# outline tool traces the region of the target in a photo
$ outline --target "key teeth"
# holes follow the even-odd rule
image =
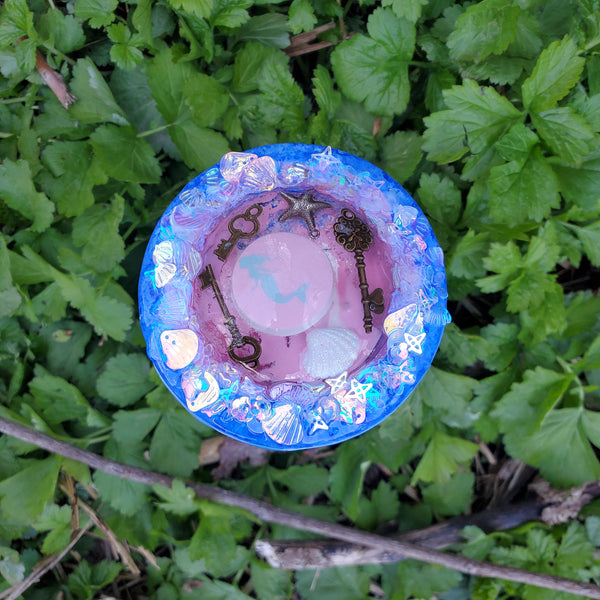
[[[227,258],[231,252],[234,246],[235,245],[227,240],[223,239],[219,245],[214,251],[214,253],[221,261],[225,262]]]

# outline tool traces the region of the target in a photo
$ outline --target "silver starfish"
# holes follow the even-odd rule
[[[315,225],[314,213],[319,210],[326,208],[331,207],[330,203],[314,200],[314,194],[310,192],[306,192],[299,194],[293,194],[286,192],[280,192],[280,195],[285,199],[288,204],[288,208],[281,214],[278,220],[282,222],[295,218],[299,218],[303,220],[308,227],[311,237],[315,238],[319,237],[320,233]]]

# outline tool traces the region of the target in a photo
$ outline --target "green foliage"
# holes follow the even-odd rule
[[[574,486],[600,477],[600,328],[596,278],[600,260],[600,22],[595,1],[399,0],[344,2],[333,0],[80,0],[70,3],[6,0],[0,9],[0,395],[2,416],[124,463],[206,483],[212,478],[198,457],[203,439],[215,435],[188,415],[165,390],[146,357],[134,310],[141,252],[158,217],[183,184],[218,161],[223,153],[276,142],[329,144],[375,162],[406,187],[427,214],[446,254],[449,300],[456,323],[447,327],[436,360],[409,401],[378,428],[319,456],[269,455],[259,467],[242,461],[221,485],[306,514],[371,530],[384,526],[411,530],[478,509],[490,501],[483,483],[496,475],[487,458],[524,460],[555,486]],[[269,568],[251,554],[257,536],[305,536],[280,525],[268,531],[236,510],[197,501],[184,483],[154,488],[98,472],[5,437],[0,440],[0,574],[5,588],[23,580],[41,557],[64,549],[76,523],[70,484],[119,538],[158,556],[132,594],[160,600],[200,595],[204,598],[317,599],[369,598],[373,581],[389,597],[539,598],[540,591],[518,584],[465,578],[447,569],[415,563],[290,573]],[[600,538],[596,508],[583,521],[550,528],[534,525],[498,535],[467,527],[460,550],[466,556],[584,580],[600,578],[592,553]],[[89,598],[112,595],[122,576],[120,563],[100,561],[95,538],[83,537],[61,580],[46,576],[34,596]],[[66,111],[36,71],[37,52],[59,73],[76,99]],[[288,56],[292,36],[329,24],[317,35],[318,51]]]

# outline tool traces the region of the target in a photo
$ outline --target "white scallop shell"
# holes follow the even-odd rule
[[[182,378],[181,386],[184,392],[188,409],[193,412],[204,409],[213,404],[219,399],[220,388],[217,381],[211,373],[207,371],[202,372],[198,369],[190,369]]]
[[[166,364],[170,368],[176,370],[183,368],[190,364],[197,354],[199,346],[199,341],[197,335],[192,331],[188,329],[180,329],[176,330],[164,330],[160,337],[162,349],[167,358]]]
[[[357,335],[350,329],[336,328],[311,329],[307,334],[307,348],[303,360],[303,367],[310,376],[320,379],[331,377],[348,369],[357,358],[360,348],[360,341]]]
[[[264,191],[273,189],[277,182],[277,170],[275,162],[270,156],[264,156],[254,160],[243,169],[240,179],[240,184],[258,191]]]
[[[156,245],[153,251],[152,255],[154,264],[158,264],[172,261],[173,255],[173,247],[170,241],[163,241]]]
[[[275,407],[268,418],[262,420],[262,426],[264,431],[268,437],[281,444],[288,445],[296,444],[302,440],[304,433],[300,418],[301,409],[298,405],[284,404]]]
[[[257,155],[240,152],[229,152],[222,157],[219,164],[219,168],[224,179],[230,182],[236,182],[238,181],[243,170],[250,162],[257,158]]]
[[[174,276],[177,270],[176,266],[172,263],[158,263],[154,271],[155,278],[155,283],[158,288],[164,287]]]

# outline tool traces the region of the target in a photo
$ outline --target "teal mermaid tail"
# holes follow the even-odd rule
[[[309,283],[301,284],[295,291],[285,295],[280,292],[277,282],[271,272],[259,266],[269,258],[259,255],[244,256],[240,260],[240,266],[248,271],[250,278],[260,283],[263,290],[267,296],[274,302],[280,304],[285,304],[297,297],[301,302],[306,303],[306,290]]]

